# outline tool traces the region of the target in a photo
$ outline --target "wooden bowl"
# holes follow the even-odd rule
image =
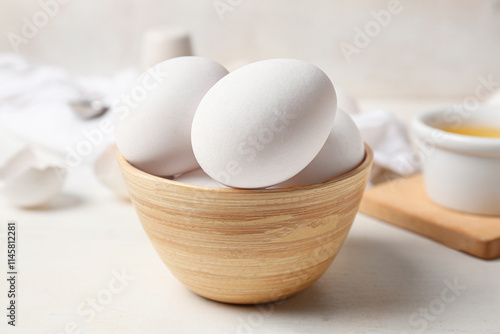
[[[221,302],[241,304],[252,304],[276,301],[293,295],[309,286],[325,272],[343,244],[354,219],[368,179],[374,152],[365,144],[366,155],[362,163],[351,171],[317,184],[276,189],[260,190],[225,189],[190,185],[154,176],[138,170],[119,155],[119,163],[133,203],[144,229],[161,258],[173,274],[192,291],[204,297]]]

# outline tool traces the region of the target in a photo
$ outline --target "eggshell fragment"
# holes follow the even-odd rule
[[[140,76],[129,94],[125,96],[131,103],[119,106],[115,111],[115,138],[119,150],[126,160],[139,169],[148,173],[159,176],[168,176],[181,174],[199,167],[192,150],[191,141],[191,126],[194,114],[199,103],[207,91],[218,81],[228,73],[226,69],[214,61],[200,57],[180,57],[161,62]]]
[[[118,153],[118,149],[115,143],[111,144],[99,155],[94,164],[94,173],[101,183],[120,197],[124,199],[130,199],[127,188],[117,161]]]
[[[8,179],[16,175],[37,164],[37,160],[35,155],[29,147],[24,145],[15,151],[10,153],[2,162],[0,166],[0,180],[3,181]]]
[[[38,161],[32,151],[28,148],[21,151],[3,166],[0,169],[0,194],[9,202],[13,205],[24,208],[39,207],[48,203],[58,195],[64,182],[66,173],[59,167],[49,165],[45,165]]]
[[[205,172],[219,182],[232,187],[243,188],[264,188],[284,181],[295,175],[310,163],[323,146],[332,128],[336,110],[336,97],[334,87],[325,73],[315,66],[304,61],[288,59],[273,59],[258,62],[245,66],[231,73],[222,79],[209,90],[200,103],[193,121],[192,132],[192,145],[197,160]]]
[[[341,110],[337,110],[337,113],[334,125],[326,142],[321,150],[311,163],[299,173],[290,179],[276,186],[277,187],[286,187],[290,186],[315,184],[348,171],[360,164],[364,157],[364,144],[359,130],[354,122],[348,114]]]
[[[184,174],[177,177],[173,179],[176,181],[188,184],[195,185],[212,187],[221,188],[228,188],[213,179],[209,176],[200,168],[193,171]]]
[[[17,155],[22,151],[26,151],[26,145],[23,141],[16,137],[5,129],[4,129],[0,123],[0,170],[3,170],[13,159]]]

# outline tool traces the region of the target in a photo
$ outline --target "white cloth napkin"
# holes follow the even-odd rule
[[[392,114],[384,110],[374,110],[366,113],[351,116],[359,128],[364,141],[369,144],[374,152],[374,163],[371,174],[371,180],[372,182],[377,178],[383,177],[384,171],[389,171],[395,174],[403,176],[407,176],[420,171],[420,166],[411,163],[413,153],[408,133],[407,127]],[[385,180],[378,180],[376,182],[387,181],[391,178],[386,176]]]
[[[105,77],[82,77],[72,76],[62,69],[34,63],[18,55],[5,54],[0,56],[0,121],[5,128],[18,135],[66,155],[70,149],[86,138],[84,133],[96,128],[103,118],[84,120],[75,115],[68,104],[70,100],[85,98],[90,96],[99,98],[111,105],[133,82],[138,73],[132,69],[122,71],[113,76]],[[352,115],[362,134],[363,138],[374,150],[374,167],[372,175],[377,175],[386,169],[400,175],[407,175],[418,171],[418,167],[410,168],[404,162],[409,159],[412,152],[405,125],[398,121],[389,111],[376,110]],[[87,160],[92,159],[106,147],[113,139],[112,135],[107,135],[95,148],[93,153],[86,157]],[[102,117],[111,117],[109,113]]]
[[[74,150],[81,141],[86,140],[86,133],[97,128],[102,120],[111,116],[109,112],[101,118],[89,120],[83,120],[70,108],[69,101],[90,98],[100,99],[109,104],[115,101],[130,86],[137,75],[137,71],[132,69],[124,70],[112,76],[106,77],[93,77],[73,76],[61,69],[56,67],[38,64],[18,55],[10,54],[2,54],[0,58],[0,122],[4,128],[29,141],[58,152],[62,155],[66,155],[70,150]],[[82,156],[82,160],[90,160],[94,157],[109,143],[113,140],[112,135],[103,135],[102,139],[95,138],[91,152],[87,156]]]

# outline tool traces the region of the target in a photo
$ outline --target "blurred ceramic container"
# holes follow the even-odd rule
[[[426,191],[431,200],[445,207],[469,213],[489,215],[500,215],[500,138],[490,138],[458,134],[442,130],[445,129],[465,127],[500,128],[500,106],[484,105],[471,110],[464,108],[452,108],[435,110],[422,113],[413,118],[412,125],[420,156],[424,160],[423,169]]]
[[[145,70],[159,63],[168,59],[185,56],[192,56],[192,48],[189,34],[184,30],[177,28],[161,28],[157,29],[153,29],[146,32],[143,37],[143,41],[141,57],[141,69]]]

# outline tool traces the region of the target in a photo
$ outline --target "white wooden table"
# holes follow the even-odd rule
[[[226,305],[204,299],[190,292],[170,274],[152,248],[130,204],[116,198],[95,179],[88,167],[76,171],[68,180],[63,195],[50,207],[44,210],[19,210],[0,204],[0,266],[2,273],[0,284],[0,333],[304,333],[500,333],[500,260],[490,261],[479,260],[408,232],[359,214],[344,246],[327,272],[311,287],[287,301],[258,307]],[[18,221],[18,292],[17,327],[7,326],[6,230],[8,220]],[[362,106],[371,108],[377,105],[370,102]]]

